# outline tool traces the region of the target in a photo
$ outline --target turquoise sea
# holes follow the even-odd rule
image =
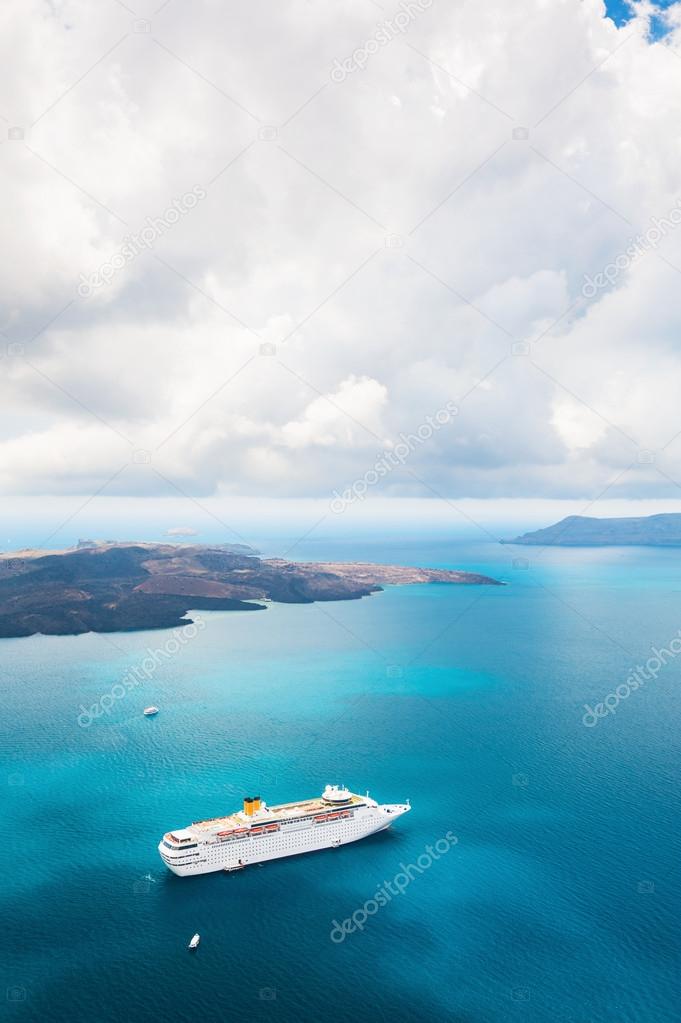
[[[259,613],[199,613],[206,627],[87,728],[76,719],[153,650],[168,642],[171,632],[7,640],[0,642],[2,833],[0,1008],[8,1020],[85,1023],[203,1020],[456,1021],[460,1023],[677,1023],[679,1002],[681,894],[678,834],[681,655],[590,729],[583,724],[584,704],[598,704],[681,629],[681,550],[549,550],[412,538],[404,540],[324,541],[297,546],[294,556],[469,568],[504,578],[507,587],[423,586],[393,588],[361,601],[271,608]],[[354,845],[224,874],[182,880],[165,871],[155,848],[164,830],[234,809],[244,795],[258,794],[271,803],[315,794],[335,780],[387,802],[410,798],[414,809],[390,831]],[[341,942],[330,939],[334,921],[343,922],[450,830],[458,842]],[[203,937],[196,955],[185,950],[195,930]],[[150,702],[162,709],[153,720],[140,715]]]

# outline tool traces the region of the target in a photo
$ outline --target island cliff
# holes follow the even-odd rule
[[[508,542],[513,544],[551,546],[681,546],[681,513],[666,513],[644,517],[600,518],[580,516],[569,516],[554,525],[524,534]]]
[[[58,635],[174,627],[185,623],[188,610],[263,610],[262,600],[290,603],[357,599],[381,589],[382,585],[437,582],[461,584],[498,584],[496,579],[464,572],[354,563],[295,563],[277,559],[263,559],[244,547],[140,543],[92,543],[92,547],[82,543],[76,548],[51,553],[30,550],[0,555],[0,638],[19,637],[38,633]]]

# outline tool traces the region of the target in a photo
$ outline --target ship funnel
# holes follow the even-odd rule
[[[253,812],[259,811],[261,807],[261,798],[258,794],[257,796],[253,797]]]
[[[245,797],[243,807],[244,813],[249,816],[252,816],[254,809],[254,801],[252,797]]]

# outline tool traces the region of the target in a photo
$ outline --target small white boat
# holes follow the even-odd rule
[[[200,940],[200,935],[196,932],[191,939],[188,946],[188,949],[193,950],[197,948],[199,944]]]
[[[149,706],[143,710],[144,716],[153,716],[159,713],[159,708],[155,706]]]

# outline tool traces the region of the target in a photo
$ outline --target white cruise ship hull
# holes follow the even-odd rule
[[[192,876],[217,871],[230,871],[284,857],[333,848],[354,842],[386,829],[399,817],[410,809],[409,804],[378,804],[371,799],[352,796],[355,803],[343,808],[341,819],[324,820],[328,813],[315,814],[313,810],[303,816],[291,818],[292,810],[277,807],[263,809],[243,828],[239,827],[245,820],[240,814],[214,822],[200,822],[178,832],[169,832],[158,845],[160,856],[168,868],[179,876]],[[225,819],[230,821],[229,831],[218,831]]]

